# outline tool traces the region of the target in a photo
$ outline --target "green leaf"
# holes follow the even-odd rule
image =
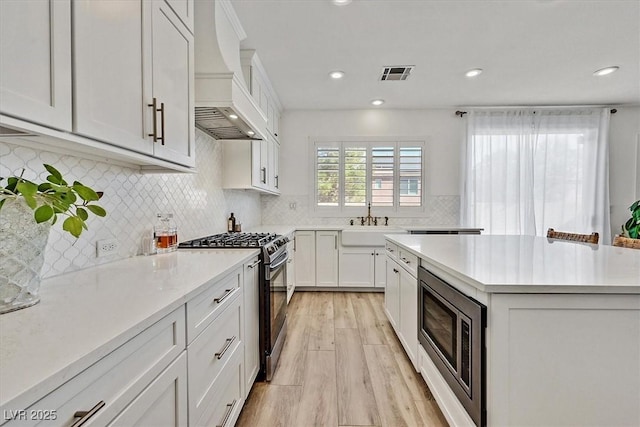
[[[38,187],[38,191],[41,192],[45,192],[49,190],[53,189],[53,185],[50,183],[41,183]]]
[[[78,238],[82,232],[83,228],[83,222],[80,218],[71,216],[67,218],[63,223],[63,229],[71,234],[75,237]]]
[[[77,198],[75,194],[71,191],[67,192],[62,192],[58,193],[59,199],[65,203],[69,205],[70,205],[76,202]]]
[[[101,207],[97,205],[87,205],[86,208],[88,209],[94,214],[101,217],[105,217],[106,215],[106,210]]]
[[[63,180],[53,175],[49,175],[46,179],[50,182],[54,184],[61,185],[63,185]]]
[[[7,199],[3,199],[1,200],[0,201],[0,210],[4,204],[6,200]]]
[[[7,180],[7,185],[5,188],[10,191],[13,192],[17,191],[16,190],[16,187],[19,181],[20,180],[16,177],[9,177]]]
[[[43,205],[36,209],[34,213],[34,216],[37,223],[42,223],[47,221],[51,219],[54,215],[54,211],[52,207],[48,205]]]
[[[27,194],[23,194],[23,197],[27,205],[32,209],[36,209],[37,205],[37,202],[35,198],[31,195]]]
[[[73,190],[77,192],[80,197],[84,200],[89,201],[97,201],[99,198],[98,194],[92,189],[81,184],[78,183],[73,185]]]
[[[56,214],[55,216],[54,214],[53,219],[51,224],[54,225],[57,221],[58,218]]]
[[[52,166],[47,164],[43,164],[43,165],[48,172],[54,177],[61,181],[63,180],[62,177],[61,173],[55,168]]]
[[[78,207],[76,210],[77,216],[81,218],[84,222],[85,221],[88,219],[88,213],[84,208]]]
[[[26,196],[27,195],[32,196],[36,194],[38,189],[37,185],[31,182],[23,180],[17,184],[16,189],[22,194]]]

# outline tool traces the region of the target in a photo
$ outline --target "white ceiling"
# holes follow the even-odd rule
[[[381,97],[387,101],[381,108],[426,108],[491,105],[535,105],[640,104],[640,0],[505,0],[501,1],[479,0],[355,0],[347,6],[335,6],[328,0],[231,0],[232,4],[248,36],[242,43],[242,47],[256,49],[285,109],[350,109],[371,108],[370,100]],[[379,82],[379,75],[384,65],[416,65],[408,81]],[[611,65],[619,65],[620,71],[604,77],[593,77],[593,71]],[[472,68],[483,68],[485,73],[474,79],[465,78],[464,73]],[[335,69],[343,70],[347,75],[340,81],[332,80],[327,74]]]

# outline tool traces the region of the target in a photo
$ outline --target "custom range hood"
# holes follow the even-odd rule
[[[231,5],[228,0],[194,1],[195,75],[195,126],[216,139],[237,140],[263,139],[266,134],[267,118],[259,108],[249,91],[247,81],[243,73],[240,58],[240,42],[246,35]]]

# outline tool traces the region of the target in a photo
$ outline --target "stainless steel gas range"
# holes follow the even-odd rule
[[[260,270],[259,290],[260,348],[261,369],[258,378],[268,381],[272,379],[286,336],[287,327],[286,312],[287,303],[286,266],[288,260],[287,243],[289,239],[285,236],[281,236],[271,233],[223,233],[179,243],[179,249],[246,249],[253,248],[260,249],[260,260],[263,266]]]

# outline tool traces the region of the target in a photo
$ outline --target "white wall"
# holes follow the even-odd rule
[[[460,185],[460,147],[464,134],[465,120],[456,116],[452,109],[400,110],[289,111],[283,115],[281,124],[282,132],[280,163],[282,197],[262,196],[263,218],[265,224],[291,223],[295,224],[332,223],[346,224],[346,218],[323,218],[315,216],[310,191],[313,167],[310,153],[315,137],[373,136],[377,137],[426,136],[428,141],[427,162],[427,210],[422,218],[393,219],[397,224],[458,225]],[[617,108],[617,113],[611,116],[610,137],[610,179],[612,235],[618,233],[621,224],[629,218],[628,206],[640,197],[640,107]],[[295,211],[288,206],[295,202]]]
[[[454,115],[454,109],[438,110],[372,110],[286,111],[281,120],[281,132],[280,171],[282,196],[278,198],[263,195],[263,223],[334,223],[345,224],[345,218],[323,218],[315,216],[310,193],[313,167],[311,156],[314,137],[399,137],[425,137],[427,142],[426,159],[426,183],[427,197],[425,214],[419,218],[392,219],[390,223],[405,224],[456,225],[459,220],[460,175],[459,171],[460,143],[464,131],[463,120]],[[291,203],[296,203],[296,210],[288,208]]]
[[[139,246],[143,233],[150,233],[158,213],[174,213],[180,241],[226,231],[226,220],[232,211],[245,228],[261,224],[260,197],[258,193],[222,189],[222,147],[220,143],[196,129],[196,166],[199,174],[155,174],[143,175],[132,169],[67,155],[63,155],[0,142],[0,177],[19,173],[25,167],[24,178],[45,180],[47,174],[41,164],[48,163],[58,168],[67,181],[77,180],[105,194],[99,203],[109,212],[106,218],[91,217],[88,222],[88,229],[76,240],[61,229],[61,221],[52,227],[45,255],[45,264],[42,272],[43,278],[136,255],[140,250]],[[95,241],[107,238],[116,238],[120,244],[119,253],[96,259]]]
[[[640,107],[634,108],[619,108],[616,114],[611,115],[610,142],[610,188],[612,236],[620,233],[622,224],[630,218],[629,206],[636,200],[640,200]]]

